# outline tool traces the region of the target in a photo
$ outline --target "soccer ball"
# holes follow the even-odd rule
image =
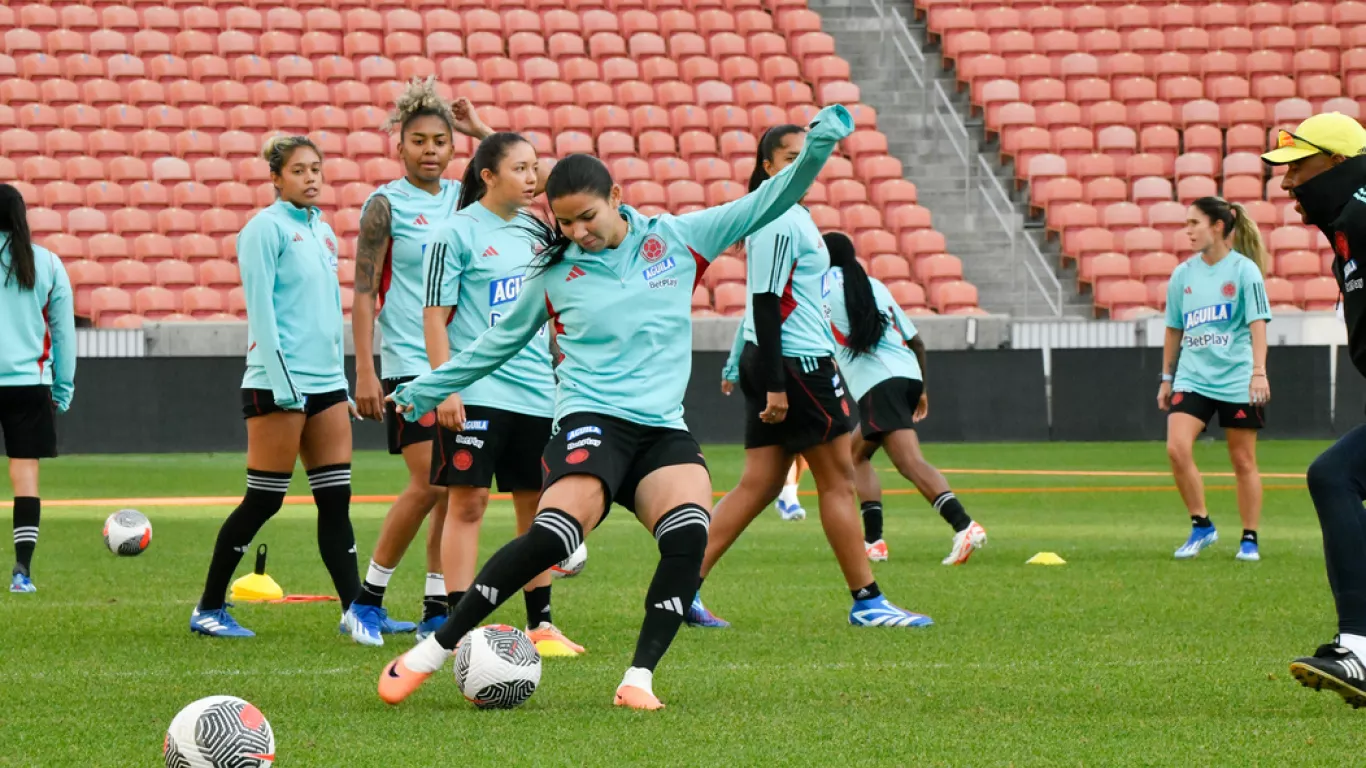
[[[121,556],[137,556],[149,547],[152,537],[152,527],[147,517],[138,511],[130,509],[125,509],[115,512],[106,519],[103,530],[104,543],[112,553]]]
[[[541,657],[530,638],[520,630],[506,625],[490,625],[471,630],[458,644],[455,661],[455,675],[457,684],[466,699],[480,709],[510,709],[522,705],[536,691],[541,675]]]
[[[239,698],[219,695],[203,698],[188,705],[175,716],[165,736],[164,751],[166,768],[268,768],[274,762],[275,742],[271,726],[255,706]]]
[[[586,543],[581,543],[575,551],[568,557],[551,567],[552,578],[569,578],[577,575],[582,572],[586,564],[587,554]]]

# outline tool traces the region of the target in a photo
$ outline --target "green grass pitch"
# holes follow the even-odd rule
[[[159,766],[164,729],[184,703],[213,693],[241,696],[261,707],[275,729],[280,767],[680,765],[1225,766],[1349,765],[1360,759],[1364,718],[1334,695],[1303,690],[1288,674],[1287,663],[1331,638],[1336,628],[1317,525],[1301,476],[1320,443],[1267,442],[1260,452],[1267,485],[1261,564],[1234,562],[1239,527],[1230,478],[1210,478],[1210,509],[1224,539],[1191,563],[1171,559],[1189,524],[1168,476],[1161,445],[929,445],[930,460],[951,469],[1137,472],[1126,475],[951,474],[969,512],[989,529],[990,545],[963,568],[942,567],[951,531],[899,476],[885,472],[890,561],[874,567],[879,583],[895,602],[933,616],[938,625],[922,631],[848,627],[848,596],[814,514],[799,524],[763,514],[707,581],[708,603],[736,626],[727,632],[683,630],[656,675],[656,691],[669,707],[656,714],[613,709],[611,694],[630,658],[656,553],[651,537],[619,508],[592,537],[584,575],[555,585],[555,621],[590,652],[579,660],[547,659],[540,689],[521,710],[482,713],[462,701],[448,669],[398,709],[386,707],[374,694],[381,666],[412,641],[396,636],[382,649],[361,648],[337,633],[337,604],[240,606],[234,614],[260,637],[239,643],[196,638],[186,630],[217,528],[230,506],[143,506],[156,528],[152,548],[140,558],[117,559],[102,548],[99,526],[111,507],[45,508],[34,572],[38,594],[0,596],[0,766]],[[43,466],[47,498],[238,496],[244,486],[241,455],[66,457]],[[270,572],[290,593],[326,594],[332,589],[316,552],[311,507],[289,505],[257,538],[271,545]],[[403,484],[402,464],[386,455],[356,456],[356,494],[392,494]],[[388,607],[400,618],[416,617],[424,568],[416,548],[390,584]],[[360,503],[353,511],[363,569],[386,506]],[[492,506],[480,548],[485,556],[512,535],[510,505]],[[739,448],[708,448],[717,488],[731,487],[742,465]],[[1206,472],[1229,471],[1223,444],[1201,443],[1196,456]],[[1062,568],[1024,565],[1038,551],[1056,551],[1069,562]],[[491,619],[523,624],[522,600],[513,599]],[[292,493],[308,493],[301,471]]]

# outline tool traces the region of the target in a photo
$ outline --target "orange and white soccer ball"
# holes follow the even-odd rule
[[[553,579],[574,577],[581,573],[586,565],[588,555],[585,543],[580,543],[577,549],[566,558],[550,568]]]
[[[456,682],[466,699],[480,709],[510,709],[520,706],[535,692],[540,680],[542,668],[541,657],[533,642],[522,630],[506,625],[489,625],[474,629],[464,636],[457,647],[454,667]]]
[[[189,704],[176,715],[165,734],[164,755],[166,768],[269,768],[275,760],[275,742],[272,728],[258,708],[238,697],[218,695],[204,698]]]
[[[152,526],[147,517],[137,510],[123,509],[112,514],[106,519],[103,530],[103,536],[106,547],[114,554],[120,556],[138,556],[148,548],[152,539]]]

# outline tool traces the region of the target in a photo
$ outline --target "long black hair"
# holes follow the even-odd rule
[[[4,285],[9,285],[11,279],[17,279],[19,285],[23,290],[32,291],[36,283],[35,257],[32,240],[26,216],[26,206],[21,192],[10,184],[0,184],[0,232],[8,234],[7,250],[10,254],[10,260],[6,272]]]
[[[499,166],[512,147],[520,143],[528,143],[524,136],[513,132],[496,132],[483,139],[476,149],[463,175],[461,192],[456,210],[462,209],[481,199],[487,193],[487,186],[482,177],[482,171],[488,169],[496,175]]]
[[[774,154],[781,148],[786,137],[796,134],[802,133],[805,129],[793,124],[780,124],[767,130],[760,139],[758,146],[755,166],[748,183],[748,191],[753,192],[765,181],[770,177],[764,167],[765,161],[772,161]]]
[[[570,154],[558,162],[547,178],[545,193],[549,202],[574,194],[587,193],[605,199],[610,199],[614,181],[606,165],[599,158],[586,154]],[[562,230],[552,216],[552,224],[530,216],[534,223],[525,227],[542,248],[539,256],[532,268],[539,274],[562,262],[572,241]]]
[[[839,232],[831,232],[822,235],[830,257],[832,267],[839,267],[843,273],[843,289],[850,331],[845,346],[854,357],[870,353],[885,333],[890,322],[888,316],[877,306],[869,277],[856,257],[854,244],[847,235]]]

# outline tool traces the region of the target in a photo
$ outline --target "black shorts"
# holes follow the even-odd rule
[[[885,435],[898,430],[915,428],[913,417],[924,389],[923,381],[901,377],[897,377],[882,381],[866,392],[858,402],[862,436],[866,441],[880,442]]]
[[[433,444],[431,479],[433,485],[490,488],[496,475],[499,492],[537,490],[541,488],[540,457],[549,439],[553,422],[551,418],[526,415],[486,406],[466,405],[465,429],[457,432],[438,426]]]
[[[394,404],[386,399],[384,406],[384,416],[387,432],[388,451],[392,455],[400,455],[407,446],[433,441],[437,433],[436,411],[429,412],[415,422],[409,422],[396,412]],[[391,395],[402,384],[412,381],[416,376],[382,380],[382,387],[385,395]]]
[[[854,424],[846,386],[832,358],[783,357],[789,410],[784,420],[776,424],[765,423],[759,417],[767,405],[767,394],[760,385],[758,347],[747,342],[739,359],[740,386],[745,398],[745,449],[777,445],[793,454],[833,440],[852,431]]]
[[[1194,392],[1178,392],[1172,393],[1171,412],[1191,415],[1208,424],[1217,412],[1219,416],[1219,425],[1225,429],[1233,428],[1259,430],[1265,425],[1264,406],[1259,406],[1219,401]]]
[[[0,429],[2,433],[7,457],[13,459],[33,459],[52,458],[57,456],[57,441],[55,425],[56,407],[52,400],[50,387],[46,385],[0,387]]]
[[[569,475],[584,474],[596,477],[603,483],[608,505],[615,503],[635,513],[636,492],[640,482],[655,470],[673,465],[696,464],[706,468],[706,462],[697,442],[687,430],[645,426],[614,417],[590,413],[574,413],[560,419],[557,432],[545,446],[543,458],[544,477],[543,488],[547,488],[558,480]]]
[[[281,412],[286,410],[275,404],[272,391],[265,389],[245,389],[241,389],[242,408],[245,419]],[[304,412],[309,419],[340,403],[347,403],[349,399],[347,390],[342,389],[327,392],[304,394],[305,403]]]

